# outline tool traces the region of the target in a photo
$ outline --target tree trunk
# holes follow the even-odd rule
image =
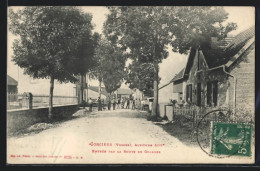
[[[80,88],[81,91],[80,92],[81,96],[80,94],[81,98],[80,96],[81,100],[80,100],[82,104],[84,100],[84,76],[85,75],[81,74],[81,87],[80,85],[81,89]],[[85,104],[83,104],[83,109],[85,109]]]
[[[101,100],[101,80],[99,80],[99,96]]]
[[[154,87],[153,85],[154,91],[153,89],[154,93],[154,96],[152,110],[152,116],[157,116],[158,114],[158,62],[156,59],[154,62]]]
[[[49,111],[48,118],[51,119],[53,118],[53,97],[54,83],[54,79],[52,76],[50,79],[50,87],[49,102]]]
[[[81,102],[83,102],[84,98],[84,77],[85,76],[81,75]]]

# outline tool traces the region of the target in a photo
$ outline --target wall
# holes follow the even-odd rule
[[[255,101],[255,50],[255,46],[254,44],[250,46],[250,47],[242,56],[242,58],[239,58],[237,62],[230,68],[230,73],[235,76],[237,80],[236,89],[236,107],[238,111],[246,108],[247,110],[254,111]],[[231,83],[229,96],[230,94],[230,98],[233,102],[234,92],[234,85],[233,80],[234,79],[230,78],[230,83]]]
[[[176,98],[177,100],[178,96],[174,95],[173,90],[173,85],[172,83],[163,88],[158,91],[159,95],[158,93],[159,97],[158,95],[158,101],[159,105],[161,103],[169,103],[170,101],[170,99]],[[174,97],[175,96],[177,97]]]
[[[46,122],[48,119],[48,108],[46,107],[44,108],[38,108],[30,110],[26,109],[22,110],[18,110],[8,111],[7,114],[7,130],[8,134],[12,133],[19,130],[24,129],[36,123],[42,122]],[[59,119],[60,119],[72,116],[73,113],[77,111],[78,107],[77,105],[69,105],[65,106],[59,106],[53,107],[53,110],[54,118]]]
[[[160,103],[159,106],[159,115],[162,119],[165,115],[165,105],[168,103]]]
[[[173,119],[173,106],[166,106],[166,115],[169,121],[172,121]]]
[[[168,103],[160,103],[159,106],[159,115],[161,118],[165,118],[163,117],[167,116],[168,120],[171,121],[173,120],[173,106],[168,106]]]
[[[50,80],[48,79],[34,79],[31,77],[23,73],[23,69],[19,68],[17,68],[18,76],[17,80],[18,82],[18,93],[31,92],[32,94],[45,95],[49,95],[50,87]],[[76,85],[72,83],[60,83],[56,80],[54,83],[54,96],[76,96]]]

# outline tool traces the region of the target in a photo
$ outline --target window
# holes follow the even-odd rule
[[[207,105],[210,106],[217,106],[218,104],[217,105],[218,95],[218,83],[217,81],[213,81],[211,82],[207,82]]]
[[[192,84],[188,84],[190,85],[186,85],[186,101],[189,103],[193,102],[192,101]]]

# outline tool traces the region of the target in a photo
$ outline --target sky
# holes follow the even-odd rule
[[[234,22],[238,25],[237,29],[229,33],[235,35],[253,25],[255,21],[255,14],[254,7],[223,7],[229,14],[228,18],[226,22]],[[187,61],[187,55],[183,55],[172,52],[169,48],[169,54],[168,58],[163,60],[159,67],[160,67],[159,76],[161,77],[161,81],[159,87],[169,82],[174,76],[176,74],[184,67]],[[94,25],[94,32],[102,33],[103,22],[104,23],[106,19],[106,15],[110,11],[105,7],[100,6],[96,7],[92,6],[90,7],[79,7],[85,12],[91,13],[93,16],[92,21]],[[17,77],[17,67],[11,61],[12,50],[11,48],[14,38],[9,31],[8,36],[8,64],[7,73],[11,76],[16,79]],[[92,80],[90,85],[97,86],[99,82]],[[123,84],[122,87],[128,87]],[[16,6],[11,8],[17,8]]]

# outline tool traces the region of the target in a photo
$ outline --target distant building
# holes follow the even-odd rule
[[[7,88],[8,94],[17,94],[18,90],[17,88],[18,84],[18,83],[15,79],[8,75],[7,76]]]
[[[90,98],[94,99],[98,99],[99,95],[99,86],[88,86],[88,89],[85,89],[87,98],[89,99]],[[105,99],[110,95],[106,92],[105,87],[101,87],[101,99],[107,100]]]
[[[175,75],[173,79],[166,84],[160,87],[159,88],[159,103],[163,104],[164,103],[170,103],[170,100],[174,100],[178,103],[180,103],[183,99],[183,86],[185,86],[183,81],[181,79],[183,75],[184,71],[184,69],[183,68],[180,72]]]
[[[23,73],[23,69],[20,68],[16,66],[7,66],[9,67],[13,67],[12,69],[14,70],[18,68],[17,82],[20,84],[16,85],[12,85],[13,87],[17,86],[17,93],[20,98],[22,97],[25,92],[27,92],[25,93],[31,92],[33,96],[33,103],[34,107],[45,106],[47,106],[49,102],[50,86],[50,80],[48,79],[35,79],[30,76]],[[78,103],[77,97],[77,93],[76,84],[70,83],[61,83],[56,80],[54,81],[53,100],[53,104],[55,105],[70,104],[74,104]],[[8,101],[12,100],[10,99],[18,100],[17,96],[13,98],[10,94],[8,97]],[[14,91],[15,88],[9,88],[12,86],[9,86],[8,91]],[[11,78],[9,77],[6,79],[13,80],[8,78]]]
[[[134,92],[133,93],[133,89],[132,91],[129,87],[129,89],[125,88],[120,88],[116,90],[115,93],[117,96],[117,97],[121,98],[122,97],[128,97],[132,96]]]
[[[50,80],[48,79],[35,79],[31,77],[28,75],[26,75],[21,72],[19,72],[18,83],[19,81],[18,89],[18,93],[21,94],[25,92],[30,92],[34,95],[49,95],[50,89]],[[72,83],[61,83],[56,80],[54,82],[54,96],[76,96],[76,85]]]

